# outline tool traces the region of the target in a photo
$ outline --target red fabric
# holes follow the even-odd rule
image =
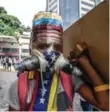
[[[25,73],[21,73],[19,77],[18,84],[18,91],[19,99],[21,110],[24,110],[26,103],[28,94],[29,86],[28,76],[28,72],[23,72]]]
[[[38,92],[38,87],[39,77],[38,72],[35,73],[36,83],[34,87],[34,91],[32,97],[32,98],[29,109],[27,110],[32,111],[33,109],[34,103],[36,98],[37,90]]]
[[[49,30],[45,29],[43,30],[36,30],[35,32],[36,34],[41,33],[51,33],[56,34],[62,36],[63,36],[63,32],[60,32],[56,30]]]
[[[18,94],[20,103],[20,107],[22,111],[25,109],[26,104],[28,95],[29,85],[29,81],[28,76],[29,72],[23,72],[22,74],[21,72],[18,82]],[[35,98],[37,93],[38,85],[39,77],[38,72],[35,73],[36,83],[34,89],[33,96],[32,94],[32,99],[30,104],[29,111],[32,111],[34,104]]]
[[[71,105],[72,107],[73,99],[73,93],[74,93],[72,85],[72,76],[62,71],[60,71],[61,77],[61,81],[66,93],[69,98]]]
[[[28,94],[29,86],[28,72],[23,72],[25,73],[21,73],[19,79],[18,83],[18,87],[19,91],[18,89],[19,98],[20,102],[21,110],[25,110],[23,109],[25,108]],[[72,79],[71,75],[67,74],[62,71],[60,71],[61,77],[61,81],[66,93],[69,98],[70,102],[70,106],[72,107],[73,94],[74,92],[72,86]],[[36,83],[34,89],[33,96],[32,94],[32,99],[30,104],[29,111],[32,111],[33,109],[34,104],[38,88],[39,76],[38,72],[34,73],[36,74],[35,77],[36,75],[35,79],[36,77]],[[69,111],[72,109],[70,108],[67,110]]]
[[[34,32],[37,30],[47,30],[45,29],[50,30],[56,30],[62,32],[63,32],[63,28],[55,25],[51,25],[43,24],[39,24],[41,25],[34,26],[32,30]]]

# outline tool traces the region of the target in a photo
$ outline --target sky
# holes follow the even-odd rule
[[[45,11],[46,7],[46,0],[0,0],[0,6],[2,6],[7,10],[8,14],[15,16],[21,21],[23,25],[28,26],[30,26],[31,28],[32,24],[32,20],[35,14],[40,11]]]

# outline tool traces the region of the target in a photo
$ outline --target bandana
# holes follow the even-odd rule
[[[45,57],[46,61],[47,59],[48,65],[46,69],[46,71],[51,71],[52,72],[53,71],[53,67],[56,60],[60,55],[60,53],[56,51],[47,52],[47,51],[43,53]]]

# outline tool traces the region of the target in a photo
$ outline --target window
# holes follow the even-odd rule
[[[93,7],[95,6],[87,2],[81,1],[81,4],[83,4],[87,6]]]
[[[53,7],[51,7],[51,9],[52,11],[56,9],[57,9],[57,4]]]
[[[20,38],[26,39],[30,39],[30,36],[23,36]]]
[[[58,2],[55,0],[53,0],[49,5],[49,7],[51,7]]]
[[[2,51],[3,52],[7,53],[12,52],[18,52],[18,49],[16,48],[3,48]]]
[[[29,51],[29,49],[22,49],[22,52],[28,53]]]
[[[83,7],[80,9],[86,12],[90,11],[89,10],[89,9]]]

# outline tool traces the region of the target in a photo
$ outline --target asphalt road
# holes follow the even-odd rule
[[[10,72],[11,71],[0,71],[0,80],[8,80],[13,81],[17,79],[16,74],[18,73],[14,71]]]
[[[17,79],[17,75],[16,77],[17,72],[1,71],[0,72],[0,111],[4,111],[8,109],[8,102],[7,104],[8,96],[8,91],[11,84],[11,83]]]

